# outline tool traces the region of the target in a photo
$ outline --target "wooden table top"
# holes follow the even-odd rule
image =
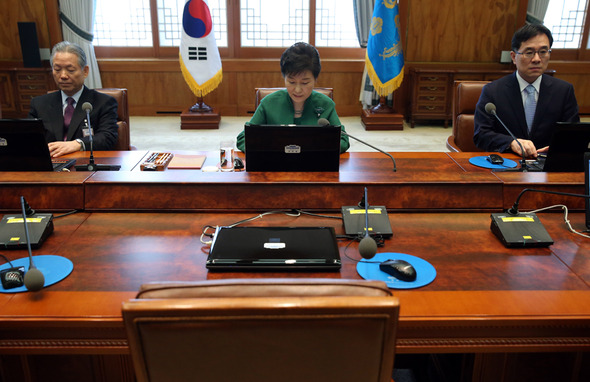
[[[146,151],[129,151],[125,152],[96,152],[96,163],[121,164],[122,171],[54,173],[0,173],[0,210],[18,210],[18,197],[23,194],[30,203],[40,210],[134,211],[212,211],[264,210],[280,208],[299,208],[337,211],[344,205],[357,204],[365,186],[369,189],[370,204],[384,205],[391,210],[428,211],[497,211],[511,207],[521,189],[529,187],[583,194],[584,190],[583,173],[501,173],[479,168],[468,163],[469,158],[483,153],[404,152],[395,154],[398,172],[394,172],[391,159],[380,153],[358,152],[341,154],[340,172],[330,173],[300,173],[204,172],[200,170],[171,170],[152,172],[140,171],[140,163],[150,154]],[[530,209],[551,204],[566,203],[570,209],[583,210],[584,199],[534,193],[530,193],[521,202],[521,207]],[[214,152],[204,153],[207,157],[205,166],[216,166],[217,157]],[[82,164],[88,162],[88,152],[70,154]]]
[[[437,269],[437,277],[431,284],[414,290],[393,290],[401,305],[398,350],[404,352],[492,351],[558,349],[590,349],[590,241],[566,231],[562,214],[550,213],[540,214],[541,220],[556,243],[548,248],[506,249],[489,230],[490,218],[488,213],[390,213],[390,219],[394,234],[379,251],[406,253],[425,259]],[[315,273],[282,273],[208,272],[205,267],[208,247],[199,240],[204,225],[227,225],[254,215],[242,213],[80,213],[56,219],[54,233],[34,255],[51,254],[64,256],[74,262],[74,272],[64,280],[37,293],[5,294],[0,296],[0,338],[18,340],[36,349],[38,338],[70,338],[71,342],[62,346],[85,346],[80,338],[97,340],[91,347],[114,352],[124,352],[126,347],[120,314],[121,302],[133,297],[142,283],[153,281],[184,281],[229,278],[298,277],[359,278],[354,259],[359,259],[357,243],[339,242],[343,266],[339,272]],[[338,234],[344,233],[341,220],[305,216],[291,217],[280,214],[264,216],[248,225],[297,226],[333,226]],[[570,216],[573,225],[579,229],[584,226],[584,214],[577,213]],[[27,256],[26,251],[9,252],[11,259]]]

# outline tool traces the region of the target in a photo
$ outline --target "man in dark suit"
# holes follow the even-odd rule
[[[93,150],[108,150],[113,148],[118,139],[117,116],[117,101],[112,97],[98,92],[85,86],[84,81],[88,75],[89,69],[84,51],[77,44],[64,41],[55,45],[52,51],[51,62],[53,77],[60,91],[32,98],[29,118],[42,118],[46,131],[46,138],[52,158],[57,157],[77,151],[90,149],[89,129],[86,120],[86,113],[81,107],[87,101],[94,107],[90,113],[90,122],[93,133]]]
[[[475,110],[474,142],[479,149],[492,152],[513,152],[522,156],[520,146],[506,131],[493,115],[486,113],[485,105],[490,102],[496,105],[498,116],[517,138],[523,147],[525,156],[534,158],[547,151],[557,121],[574,122],[579,121],[578,108],[573,86],[564,81],[545,74],[549,61],[553,39],[549,29],[540,24],[527,24],[514,33],[512,40],[511,58],[517,69],[514,73],[487,84],[483,89]]]

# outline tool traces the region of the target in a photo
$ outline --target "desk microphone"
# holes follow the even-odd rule
[[[365,186],[364,193],[365,220],[365,236],[361,240],[359,244],[359,252],[361,256],[365,259],[370,259],[374,257],[377,252],[377,243],[369,234],[368,210],[369,206],[367,196],[367,189]]]
[[[365,145],[374,149],[379,152],[384,154],[390,157],[393,163],[393,171],[396,172],[396,164],[395,160],[392,155],[374,146],[355,137],[351,135],[344,131],[341,131],[341,134],[343,134]],[[330,126],[330,122],[325,118],[322,118],[318,119],[318,125],[323,127],[326,126]]]
[[[589,199],[590,195],[577,194],[561,192],[536,189],[532,189],[526,188],[521,191],[512,207],[506,211],[511,215],[518,215],[519,213],[518,207],[520,199],[525,192],[531,191],[543,193],[553,194],[566,196],[579,197]]]
[[[90,113],[93,109],[92,103],[86,102],[82,106],[82,110],[86,112],[86,118],[88,125],[88,129],[90,144],[90,152],[89,163],[86,165],[76,165],[75,167],[77,171],[117,171],[120,169],[120,165],[95,164],[93,152],[93,131],[91,125],[89,112]]]
[[[585,195],[535,189],[523,189],[517,198],[513,206],[504,213],[492,213],[490,229],[495,236],[507,247],[521,248],[532,247],[546,247],[552,245],[554,242],[534,212],[526,212],[522,213],[518,211],[518,206],[520,199],[525,192],[529,191],[568,196],[590,198],[590,195]]]
[[[29,257],[29,267],[28,271],[24,274],[24,284],[26,288],[30,291],[38,291],[42,289],[44,285],[45,281],[44,275],[40,270],[35,267],[33,260],[30,242],[29,232],[27,223],[26,214],[27,208],[25,208],[26,203],[25,198],[21,195],[21,204],[22,214],[24,225],[25,231],[25,235]],[[31,211],[30,206],[27,210]]]
[[[487,103],[485,106],[485,110],[488,114],[492,114],[500,123],[512,138],[514,140],[515,140],[521,149],[522,158],[521,160],[521,164],[520,168],[512,171],[518,171],[527,172],[528,170],[526,162],[525,152],[521,143],[507,127],[499,117],[496,112],[496,108],[495,104],[491,103]],[[509,170],[502,170],[505,171],[511,171]]]

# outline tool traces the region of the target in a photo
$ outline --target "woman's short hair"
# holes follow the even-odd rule
[[[298,42],[293,45],[284,51],[280,60],[281,72],[284,78],[288,75],[297,74],[309,70],[313,73],[314,79],[318,77],[321,70],[321,66],[319,54],[315,47],[305,42]]]
[[[87,66],[87,62],[86,55],[84,51],[78,44],[67,41],[63,41],[54,45],[51,56],[50,61],[51,66],[53,66],[53,60],[57,52],[58,53],[70,53],[75,54],[78,58],[78,63],[82,69]]]

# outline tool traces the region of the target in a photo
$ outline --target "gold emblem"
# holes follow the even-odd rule
[[[389,58],[400,55],[402,52],[402,45],[401,41],[397,41],[399,42],[395,44],[390,48],[389,49],[385,48],[383,49],[383,53],[378,55],[382,56],[384,60],[388,58]]]
[[[371,26],[370,27],[371,35],[373,35],[373,36],[382,32],[383,21],[382,19],[378,17],[374,17],[372,20]]]
[[[386,8],[393,9],[395,6],[397,2],[397,0],[384,0],[383,3],[384,4]]]

